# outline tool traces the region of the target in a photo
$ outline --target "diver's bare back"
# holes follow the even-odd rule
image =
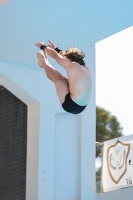
[[[92,84],[92,80],[90,70],[88,67],[79,65],[78,63],[73,63],[73,66],[70,68],[66,68],[66,69],[68,76],[69,84],[69,88],[71,96],[72,99],[79,105],[83,106],[87,105],[90,99]]]

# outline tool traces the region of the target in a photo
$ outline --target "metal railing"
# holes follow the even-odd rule
[[[101,176],[102,178],[102,155],[101,158],[101,169],[100,176],[98,177],[96,177],[96,191],[97,193],[101,193],[102,191],[102,187],[101,183],[102,179]],[[95,142],[96,146],[99,146],[101,149],[101,155],[103,152],[103,142]]]

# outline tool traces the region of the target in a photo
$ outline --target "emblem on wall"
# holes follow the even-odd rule
[[[126,143],[120,142],[118,139],[115,144],[109,147],[108,146],[107,153],[107,166],[109,174],[112,180],[115,184],[118,184],[122,177],[123,177],[127,170],[127,163],[128,163],[127,161],[130,150],[130,143]]]

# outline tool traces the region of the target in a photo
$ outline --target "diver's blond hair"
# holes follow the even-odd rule
[[[85,65],[85,63],[83,59],[85,57],[85,53],[84,55],[83,51],[80,50],[74,46],[70,48],[69,48],[65,51],[64,56],[68,58],[70,61],[79,63],[81,65]]]

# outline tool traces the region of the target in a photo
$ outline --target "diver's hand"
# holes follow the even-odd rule
[[[52,42],[49,40],[48,41],[50,44],[48,46],[53,49],[57,48],[56,47],[56,45]]]
[[[38,41],[38,43],[37,41],[35,45],[39,48],[43,45],[45,45],[44,42],[42,42]]]

